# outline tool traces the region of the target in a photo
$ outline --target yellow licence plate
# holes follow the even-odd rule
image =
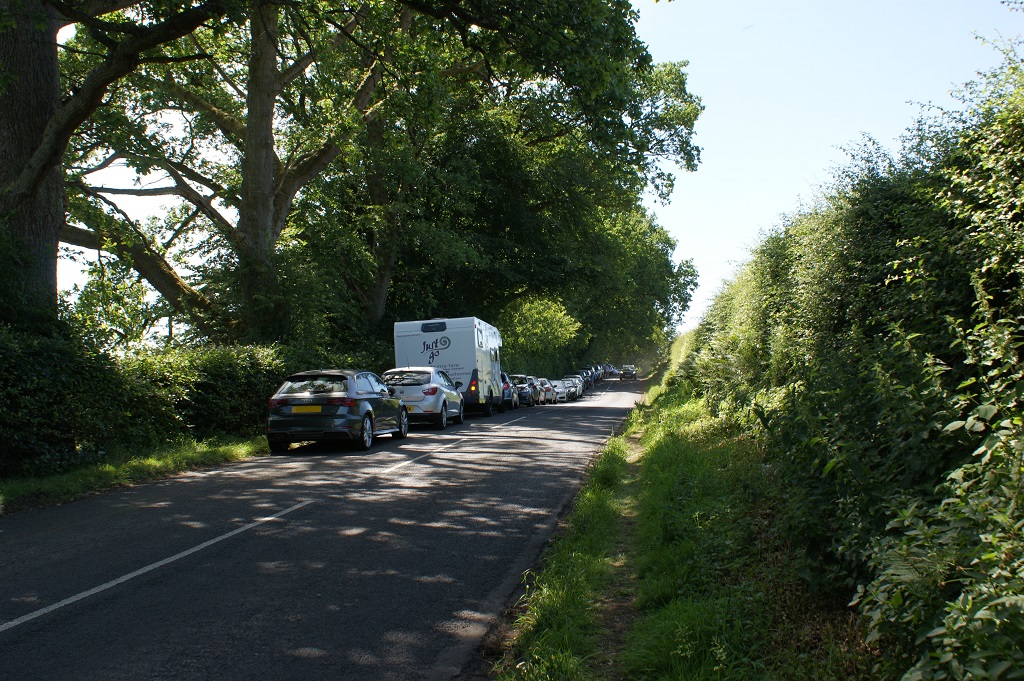
[[[321,413],[321,405],[296,405],[291,407],[291,413],[295,414],[298,413]]]

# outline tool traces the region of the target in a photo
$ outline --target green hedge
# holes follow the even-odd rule
[[[101,443],[118,437],[133,425],[121,421],[116,414],[131,398],[123,391],[117,366],[112,360],[81,345],[74,338],[18,332],[6,326],[0,326],[0,402],[4,407],[0,412],[0,472],[8,473],[24,469],[43,471],[58,469],[93,460],[102,455]]]
[[[1006,66],[971,89],[965,113],[921,124],[897,158],[868,144],[814,207],[788,219],[785,227],[765,238],[735,280],[716,299],[697,332],[696,356],[680,369],[714,408],[748,424],[788,489],[785,520],[815,566],[806,576],[814,585],[844,590],[862,613],[869,642],[880,641],[888,652],[876,668],[876,677],[916,680],[1024,678],[1024,332],[1024,66],[1010,54]]]
[[[117,358],[86,346],[66,327],[47,337],[0,327],[0,399],[6,407],[0,411],[0,474],[50,474],[102,459],[106,451],[171,440],[184,435],[201,438],[221,434],[248,436],[260,433],[266,416],[266,401],[288,373],[322,367],[362,367],[380,371],[390,366],[390,346],[371,342],[359,351],[343,352],[282,346],[221,346],[154,349]]]

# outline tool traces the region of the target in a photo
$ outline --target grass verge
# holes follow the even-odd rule
[[[120,486],[124,486],[161,478],[180,472],[243,459],[267,451],[266,438],[260,436],[248,439],[220,438],[202,441],[181,441],[142,455],[126,452],[108,455],[104,461],[88,465],[60,474],[47,476],[0,479],[0,516],[19,510],[67,502],[83,496]]]
[[[560,536],[553,542],[536,575],[531,573],[515,624],[511,651],[495,668],[500,681],[547,679],[870,679],[875,652],[863,644],[854,615],[841,600],[811,590],[799,575],[808,565],[787,540],[777,516],[786,487],[763,461],[756,445],[729,423],[710,417],[701,403],[688,397],[682,389],[669,387],[632,414],[625,436],[614,438],[597,462]]]
[[[620,488],[627,466],[627,448],[622,438],[613,438],[591,469],[587,484],[580,490],[558,539],[545,554],[540,571],[527,574],[524,602],[528,604],[515,621],[516,643],[516,660],[509,656],[499,665],[498,678],[510,680],[575,679],[592,679],[588,658],[595,656],[601,637],[600,623],[592,604],[606,591],[614,575],[614,558],[622,513]]]

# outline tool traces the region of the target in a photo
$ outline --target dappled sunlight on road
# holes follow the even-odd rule
[[[576,403],[523,408],[488,418],[476,417],[442,431],[419,427],[405,441],[382,436],[368,453],[337,445],[307,444],[293,447],[287,454],[261,457],[79,502],[77,511],[52,509],[52,523],[77,522],[75,538],[64,532],[49,558],[34,557],[42,580],[3,580],[0,624],[161,559],[235,532],[243,532],[92,600],[35,621],[31,626],[0,633],[0,646],[23,645],[42,634],[56,656],[99,656],[116,649],[126,670],[142,654],[172,678],[239,678],[196,654],[173,652],[188,641],[215,641],[224,650],[245,651],[246,664],[272,678],[406,679],[408,669],[429,670],[480,638],[525,569],[529,567],[599,448],[621,423],[630,406],[597,393]],[[65,632],[87,613],[98,644],[84,653],[75,636]],[[85,545],[112,559],[81,563],[69,575],[65,562]],[[33,531],[0,533],[4,550],[29,545]],[[124,599],[138,623],[125,633],[114,604]],[[97,659],[90,661],[113,678],[132,678]],[[275,519],[266,518],[305,501],[306,505]]]

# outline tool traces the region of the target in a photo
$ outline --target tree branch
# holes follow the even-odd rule
[[[180,86],[169,73],[162,81],[155,81],[183,102],[211,118],[236,148],[243,149],[246,135],[245,123],[234,115],[211,104],[193,90]]]
[[[107,252],[130,264],[133,269],[167,300],[176,310],[187,314],[192,322],[205,333],[215,333],[217,327],[214,321],[217,311],[212,301],[202,293],[185,282],[162,256],[149,243],[128,243],[118,235],[86,229],[65,223],[61,227],[59,235],[60,242],[87,249]]]
[[[138,32],[120,43],[109,53],[103,63],[95,67],[84,80],[80,88],[49,120],[41,142],[24,169],[5,191],[16,206],[32,196],[50,169],[58,165],[71,137],[77,129],[102,103],[109,86],[138,67],[142,53],[159,45],[179,38],[190,33],[209,19],[224,15],[227,10],[225,0],[210,0],[200,5],[181,12],[158,24],[140,28]],[[62,8],[66,3],[58,3]]]
[[[178,195],[193,205],[205,215],[211,221],[218,232],[233,244],[237,244],[237,232],[235,226],[222,215],[212,203],[212,197],[205,196],[193,188],[173,164],[165,159],[161,160],[165,162],[161,166],[173,179],[178,190]]]
[[[61,241],[92,250],[104,250],[113,254],[123,261],[127,262],[177,309],[192,308],[209,313],[213,311],[212,302],[181,279],[160,252],[156,250],[148,236],[138,229],[134,222],[120,207],[81,184],[77,188],[104,203],[116,213],[131,234],[112,233],[108,230],[85,230],[66,224],[62,225],[59,237]]]
[[[244,100],[246,96],[244,91],[230,76],[216,60],[212,55],[208,55],[208,60],[213,67],[217,72],[231,88],[235,92],[238,97]],[[194,33],[189,36],[192,43],[200,50],[205,50]]]
[[[194,223],[196,219],[202,212],[198,209],[194,209],[189,215],[172,233],[164,243],[162,248],[165,250],[169,249],[178,238]]]
[[[58,11],[66,20],[65,25],[73,23],[89,23],[97,17],[130,7],[139,4],[141,0],[89,0],[75,3],[73,6],[59,0],[43,0],[43,2]]]
[[[80,24],[95,32],[109,33],[139,37],[143,36],[147,28],[136,23],[105,21],[98,17],[139,4],[140,0],[117,0],[102,2],[70,3],[59,0],[42,0],[71,23]],[[113,42],[108,36],[96,36],[102,43],[106,37],[108,42]]]
[[[351,39],[354,31],[365,18],[368,11],[368,3],[364,3],[353,12],[352,16],[344,26],[340,27],[325,49],[335,49],[347,40]],[[279,84],[282,88],[301,74],[316,60],[318,53],[316,49],[311,49],[305,54],[298,58],[280,74]]]
[[[81,174],[84,176],[100,171],[110,166],[117,161],[123,159],[123,157],[120,153],[116,153],[111,154],[97,165],[84,169]]]
[[[140,188],[137,189],[127,188],[98,187],[81,184],[80,188],[89,194],[124,195],[144,197],[175,195],[180,195],[180,190],[176,187]]]
[[[202,60],[210,58],[210,55],[203,53],[197,53],[197,54],[172,57],[173,56],[159,56],[148,58],[142,58],[139,63],[152,64],[169,64],[184,63]]]
[[[493,31],[502,31],[501,23],[490,19],[482,14],[472,12],[456,0],[444,0],[440,2],[432,3],[425,0],[399,0],[402,4],[420,13],[437,19],[450,20],[462,29],[473,25]]]

